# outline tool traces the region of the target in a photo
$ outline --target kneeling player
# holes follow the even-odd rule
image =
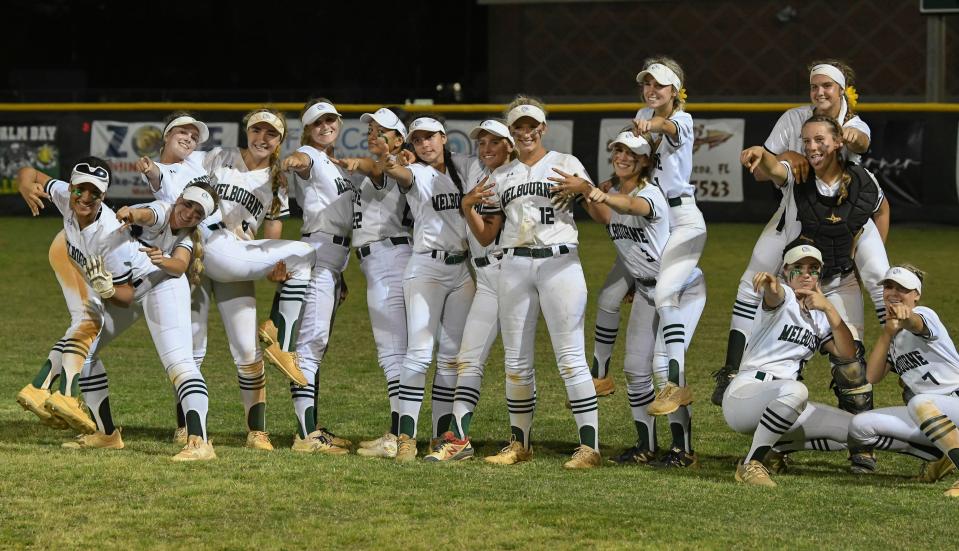
[[[895,266],[888,271],[883,280],[883,295],[886,306],[886,322],[867,363],[867,377],[870,384],[878,383],[891,369],[898,374],[909,398],[906,406],[883,408],[855,415],[850,427],[850,443],[874,445],[878,448],[913,455],[927,460],[919,476],[920,482],[936,482],[954,469],[959,461],[959,431],[956,426],[959,413],[959,354],[946,329],[934,311],[917,303],[921,295],[923,273],[911,266]],[[959,497],[959,480],[944,494],[950,497]]]
[[[762,296],[762,306],[757,312],[739,373],[726,390],[723,401],[723,411],[727,424],[739,433],[753,433],[752,445],[746,457],[736,468],[735,480],[748,484],[764,486],[776,486],[763,462],[772,447],[781,453],[808,448],[832,451],[845,449],[851,414],[823,404],[808,402],[808,389],[796,379],[805,363],[818,348],[841,358],[855,357],[856,348],[850,331],[834,307],[819,290],[819,278],[823,265],[820,250],[808,245],[800,245],[787,251],[784,257],[783,284],[777,276],[764,272],[757,273],[753,280],[754,287]]]

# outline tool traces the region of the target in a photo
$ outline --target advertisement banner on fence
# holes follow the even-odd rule
[[[922,120],[888,120],[872,123],[872,137],[869,151],[862,157],[862,165],[873,173],[886,196],[893,206],[901,205],[920,206],[926,202],[923,192],[922,169],[922,160],[925,124]]]
[[[109,161],[113,171],[113,180],[111,184],[109,194],[111,198],[152,200],[153,196],[147,185],[142,182],[135,168],[136,161],[143,156],[149,157],[155,161],[159,159],[160,148],[163,142],[162,130],[163,122],[133,122],[103,121],[95,120],[91,128],[90,154]],[[205,151],[217,146],[232,147],[237,146],[239,123],[207,122],[210,134],[210,139],[199,147]]]
[[[742,150],[745,125],[744,119],[701,119],[695,118],[694,123],[693,167],[691,181],[696,188],[696,201],[731,202],[743,202],[742,175],[739,159]],[[612,175],[612,169],[609,161],[610,155],[607,149],[608,143],[623,130],[632,128],[631,119],[601,119],[598,149],[597,183],[604,181]]]
[[[52,177],[59,177],[60,151],[56,144],[58,129],[57,125],[43,124],[8,124],[0,123],[0,194],[8,194],[17,193],[16,175],[21,168],[32,167]]]
[[[367,146],[367,124],[357,119],[344,119],[342,129],[335,146],[336,157],[369,157]],[[448,145],[452,151],[473,156],[475,142],[469,138],[469,131],[483,121],[478,120],[447,120],[445,125],[447,130]],[[547,149],[562,152],[572,152],[573,120],[556,120],[549,122],[549,128],[544,138],[544,144]],[[287,120],[289,135],[283,147],[284,156],[293,152],[299,147],[302,133],[302,125],[299,120],[291,117]]]

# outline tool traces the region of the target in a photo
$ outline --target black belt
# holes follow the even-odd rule
[[[648,287],[654,287],[657,282],[656,278],[652,277],[646,277],[644,278],[636,278],[636,282],[641,285]]]
[[[668,198],[667,201],[669,206],[671,207],[675,207],[679,206],[683,204],[682,201],[683,197],[689,197],[687,196],[678,196],[680,197]]]
[[[463,263],[467,259],[467,255],[464,253],[452,253],[444,251],[431,250],[430,253],[432,258],[437,259],[443,259],[444,263],[448,265],[454,265]]]
[[[518,248],[504,249],[506,251],[512,251],[514,256],[519,256],[535,258],[545,258],[553,256],[553,248],[539,248],[517,247]],[[566,254],[570,252],[568,245],[559,245],[559,254]]]
[[[409,245],[411,240],[407,237],[390,237],[389,240],[394,246],[401,245]],[[366,246],[359,247],[356,251],[357,258],[360,259],[364,258],[370,254],[371,250],[370,245],[364,245]]]
[[[349,247],[351,242],[351,238],[347,236],[348,237],[339,236],[335,235],[331,235],[331,241],[335,244],[340,245],[344,247]],[[309,237],[315,233],[321,233],[319,232],[310,232],[308,233],[301,233],[302,237]]]
[[[473,258],[472,261],[475,267],[480,268],[486,267],[493,263],[492,259],[491,261],[487,255],[483,257]],[[501,259],[501,256],[493,255],[497,260]]]

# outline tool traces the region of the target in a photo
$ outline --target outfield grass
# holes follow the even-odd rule
[[[172,464],[173,394],[142,322],[116,341],[103,355],[110,377],[114,414],[127,446],[123,451],[70,451],[59,447],[71,434],[44,427],[14,402],[14,395],[32,377],[70,321],[46,258],[48,245],[59,228],[59,219],[0,219],[0,291],[6,303],[0,315],[0,327],[7,350],[0,387],[0,547],[164,547],[369,548],[653,548],[956,548],[958,504],[941,493],[955,478],[930,486],[909,481],[920,465],[910,458],[881,453],[879,473],[865,477],[848,474],[845,453],[801,453],[774,491],[742,486],[733,481],[734,460],[749,449],[749,437],[732,433],[708,398],[713,386],[708,374],[722,364],[735,287],[760,226],[711,224],[703,261],[709,292],[706,309],[687,358],[688,377],[696,396],[693,437],[701,467],[683,472],[661,472],[642,467],[566,472],[561,466],[575,446],[575,427],[542,322],[536,359],[539,398],[533,435],[535,461],[511,468],[490,466],[476,460],[452,465],[408,464],[358,457],[304,456],[290,451],[295,425],[287,385],[275,370],[268,373],[268,423],[277,452],[267,453],[243,449],[245,432],[235,374],[218,314],[211,314],[209,352],[203,367],[211,398],[209,427],[219,459],[207,464]],[[355,441],[380,435],[386,427],[388,405],[366,311],[363,277],[354,258],[346,275],[352,293],[340,311],[321,377],[321,423]],[[952,291],[959,282],[954,267],[959,228],[894,227],[888,244],[892,261],[910,261],[929,271],[923,301],[939,313],[954,337],[959,337],[959,299]],[[472,426],[478,456],[496,453],[509,431],[503,397],[502,348],[498,341],[487,367],[482,398]],[[625,398],[621,341],[611,364],[619,392],[601,401],[600,432],[603,454],[609,456],[632,444],[635,435]],[[590,290],[587,343],[591,345],[595,298],[615,252],[599,225],[581,224],[581,254]],[[811,399],[833,403],[824,360],[816,359],[806,370]],[[899,404],[894,376],[877,387],[877,405]],[[260,312],[268,312],[271,285],[258,286]],[[871,344],[878,324],[869,318],[867,342]],[[429,430],[428,399],[420,423]],[[668,428],[661,424],[660,443],[667,444]],[[298,222],[291,223],[284,233],[295,236]]]

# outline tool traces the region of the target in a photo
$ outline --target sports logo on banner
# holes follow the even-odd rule
[[[158,161],[160,149],[163,143],[163,122],[140,122],[94,121],[91,128],[90,154],[109,161],[114,174],[109,193],[111,198],[136,199],[152,199],[152,194],[147,185],[143,183],[135,166],[136,161],[144,156]],[[207,123],[210,134],[210,139],[199,147],[205,151],[217,146],[235,147],[237,143],[239,125],[235,123]]]
[[[739,202],[743,201],[742,175],[739,159],[742,150],[745,124],[744,119],[704,119],[694,118],[693,168],[690,182],[696,187],[696,201]],[[631,119],[601,119],[598,150],[597,183],[607,180],[612,174],[611,156],[607,149],[608,143],[624,130],[633,128]]]
[[[358,119],[344,119],[342,129],[335,145],[335,153],[337,157],[369,157],[367,146],[367,124]],[[451,151],[468,155],[474,155],[474,141],[469,138],[469,131],[483,120],[447,120],[445,124],[447,131],[448,145]],[[548,130],[544,138],[544,144],[547,149],[562,152],[572,152],[573,120],[557,120],[549,122]],[[300,121],[292,117],[287,120],[289,136],[283,146],[283,156],[289,155],[299,147],[302,133],[302,125]]]
[[[0,194],[8,194],[17,193],[16,175],[21,168],[31,167],[55,178],[60,177],[59,170],[60,153],[56,143],[58,126],[41,124],[12,124],[10,125],[0,125]]]

